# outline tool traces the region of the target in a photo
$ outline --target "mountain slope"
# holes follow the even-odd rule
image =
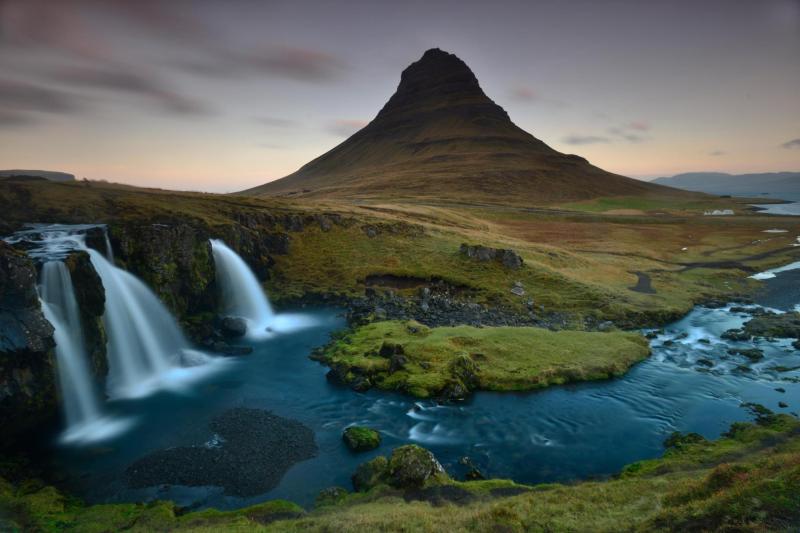
[[[513,124],[505,111],[485,95],[472,71],[456,56],[433,48],[403,71],[398,89],[372,122],[342,143],[290,175],[243,192],[250,195],[285,195],[322,198],[404,198],[527,204],[610,196],[662,193],[683,194],[660,186],[612,174],[593,166],[579,156],[562,154]]]
[[[759,173],[734,175],[725,173],[707,172],[697,172],[693,173],[685,173],[669,177],[656,178],[653,183],[690,190],[720,195],[751,196],[766,196],[791,200],[800,200],[800,172]]]

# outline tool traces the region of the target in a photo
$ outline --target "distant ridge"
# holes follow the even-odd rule
[[[0,170],[0,178],[20,177],[24,177],[28,178],[32,177],[45,179],[51,181],[74,181],[76,177],[72,174],[54,171],[32,170],[15,169],[13,170]]]
[[[680,174],[670,177],[657,178],[652,182],[667,186],[719,195],[725,195],[755,197],[765,196],[769,198],[776,198],[800,201],[800,172],[784,172],[741,174],[737,175],[714,172],[694,172]]]
[[[308,163],[293,174],[243,192],[249,195],[358,199],[403,198],[477,202],[531,204],[609,196],[659,194],[686,194],[653,184],[613,174],[592,165],[580,156],[562,154],[513,124],[506,112],[485,95],[472,71],[456,56],[438,49],[432,49],[403,71],[397,91],[368,125],[328,152]]]

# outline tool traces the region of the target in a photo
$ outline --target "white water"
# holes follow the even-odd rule
[[[197,377],[199,368],[193,368],[191,372],[187,367],[201,367],[216,360],[196,350],[191,350],[176,321],[151,290],[133,275],[113,265],[101,253],[87,248],[93,265],[103,282],[106,300],[104,320],[108,338],[107,350],[109,365],[107,391],[111,398],[127,398],[144,396],[159,388],[179,388],[187,379]]]
[[[61,438],[62,442],[69,443],[83,442],[108,438],[122,431],[128,426],[128,422],[121,420],[115,421],[103,416],[98,395],[87,364],[87,356],[78,306],[69,271],[61,260],[47,262],[42,266],[40,293],[43,312],[48,321],[53,324],[59,386],[62,398],[67,427]]]
[[[275,315],[263,290],[254,274],[242,258],[220,240],[211,239],[211,243],[216,269],[216,277],[221,293],[221,310],[225,315],[243,318],[248,322],[248,336],[258,336],[264,334],[274,320]]]

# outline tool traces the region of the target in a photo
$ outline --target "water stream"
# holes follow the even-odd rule
[[[107,287],[109,333],[159,357],[114,348],[118,368],[126,367],[144,383],[154,377],[158,386],[147,387],[148,395],[118,394],[103,407],[113,420],[136,420],[138,424],[124,435],[111,436],[100,444],[56,448],[56,455],[72,491],[94,502],[172,499],[180,506],[235,508],[274,498],[287,498],[309,506],[320,489],[332,486],[350,487],[350,475],[360,463],[408,442],[430,448],[453,476],[459,477],[462,457],[467,456],[489,477],[511,478],[522,483],[561,482],[613,475],[630,462],[663,454],[663,440],[673,431],[695,431],[709,438],[717,438],[733,422],[751,419],[741,404],[754,401],[778,412],[794,412],[800,403],[800,353],[785,339],[741,343],[721,338],[724,331],[738,327],[749,318],[745,309],[699,307],[652,338],[653,355],[619,379],[557,387],[526,393],[478,393],[465,402],[443,404],[375,391],[360,394],[325,380],[326,368],[308,358],[310,351],[346,325],[338,309],[319,309],[297,314],[262,315],[263,302],[227,310],[270,328],[268,334],[248,339],[255,351],[247,356],[203,363],[205,380],[184,380],[174,373],[190,372],[185,341],[152,293],[137,280],[110,264],[100,253],[90,251],[92,260]],[[253,407],[302,422],[314,431],[319,454],[291,468],[275,489],[248,499],[227,495],[218,487],[155,486],[147,489],[130,489],[125,480],[125,469],[138,459],[154,451],[172,447],[220,445],[207,425],[212,418],[232,407]],[[799,270],[774,271],[757,303],[786,312],[800,303]],[[253,288],[250,269],[231,250],[219,242],[213,243],[218,270],[244,279],[230,280],[227,290],[267,300],[260,287]],[[377,451],[351,454],[341,442],[342,429],[355,423],[379,429],[385,441]],[[763,350],[764,358],[755,362],[730,351],[755,346]],[[110,389],[127,390],[124,377]],[[150,338],[137,338],[140,329],[154,332]],[[168,386],[191,381],[193,386]],[[127,301],[127,309],[113,310]]]

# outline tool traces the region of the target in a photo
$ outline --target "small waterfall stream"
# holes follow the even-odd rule
[[[109,376],[107,382],[107,390],[111,398],[129,398],[143,396],[159,388],[170,388],[179,383],[185,375],[180,368],[198,366],[212,361],[212,357],[191,349],[176,321],[166,308],[149,288],[135,276],[111,264],[101,253],[87,248],[93,266],[102,280],[105,288],[106,302],[104,321],[108,337]]]
[[[106,299],[103,321],[106,332],[109,374],[106,380],[106,392],[111,399],[141,397],[161,389],[177,390],[225,365],[225,360],[191,349],[175,319],[150,289],[136,277],[113,265],[113,251],[107,236],[105,254],[85,246],[85,231],[97,225],[36,225],[7,239],[11,243],[24,241],[29,245],[28,255],[43,263],[39,289],[44,315],[54,327],[59,387],[62,395],[67,428],[62,437],[62,442],[83,443],[109,438],[129,428],[133,420],[117,418],[104,413],[104,407],[90,372],[78,305],[69,271],[63,261],[69,254],[79,250],[89,254],[92,265],[102,281]]]
[[[248,323],[248,331],[251,335],[265,332],[266,328],[273,322],[275,315],[261,286],[254,274],[242,258],[220,240],[211,239],[211,243],[216,269],[217,282],[221,291],[221,302],[223,314],[245,319]]]
[[[75,429],[85,427],[101,418],[101,411],[97,394],[87,364],[83,333],[78,307],[69,271],[63,261],[47,261],[42,268],[40,290],[43,312],[54,328],[58,374],[61,393],[63,398],[65,415],[69,432],[75,433]]]

